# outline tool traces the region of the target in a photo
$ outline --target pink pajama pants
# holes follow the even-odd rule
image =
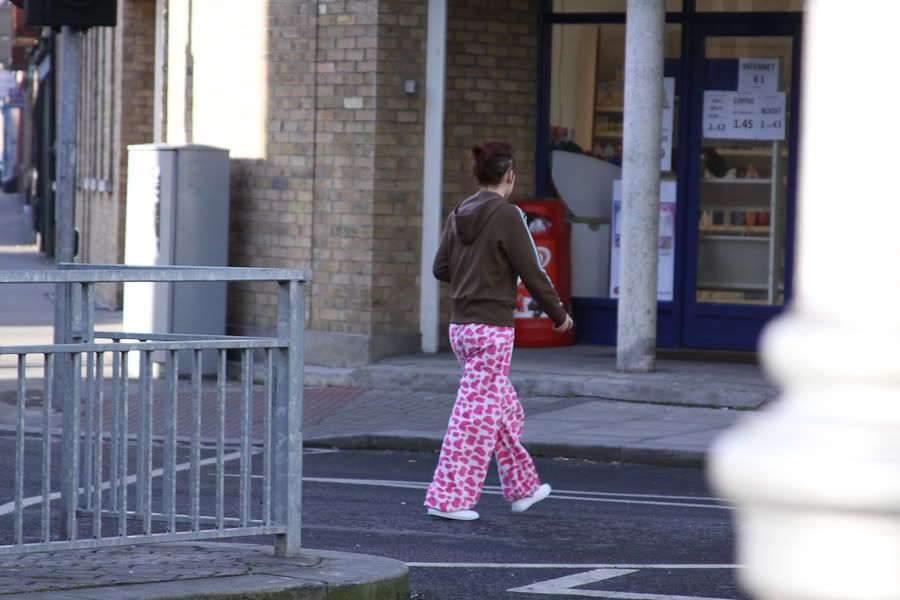
[[[514,339],[514,328],[475,324],[450,324],[451,346],[464,371],[432,483],[428,489],[425,501],[426,506],[447,512],[472,508],[478,502],[492,455],[495,452],[504,499],[512,501],[532,495],[541,484],[531,457],[520,442],[524,423],[524,410],[508,377]]]

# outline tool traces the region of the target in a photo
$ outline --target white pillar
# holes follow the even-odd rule
[[[154,95],[153,118],[153,143],[161,143],[165,142],[166,124],[166,97],[168,65],[168,0],[156,0],[155,34],[154,69]]]
[[[432,262],[439,243],[441,232],[445,86],[447,11],[447,0],[428,0],[426,79],[425,93],[426,100],[422,222],[422,240],[420,286],[420,327],[422,351],[432,353],[437,351],[439,335],[439,283],[432,275]]]
[[[168,143],[177,144],[192,143],[192,114],[191,97],[192,75],[189,75],[189,56],[191,52],[192,0],[180,0],[167,3],[165,51],[167,55],[163,84],[165,107],[165,128],[163,132],[164,138]]]
[[[663,91],[663,52],[665,13],[664,3],[659,0],[628,0],[626,22],[625,78],[621,241],[617,335],[617,366],[619,370],[634,372],[652,371],[655,365],[660,168],[661,118]]]
[[[753,416],[718,440],[711,455],[711,478],[720,493],[737,500],[738,560],[748,566],[739,575],[754,597],[775,600],[867,600],[900,598],[900,274],[900,195],[897,191],[899,121],[896,116],[900,86],[892,72],[884,71],[886,57],[900,56],[899,3],[867,0],[847,4],[838,0],[810,0],[806,2],[801,126],[797,291],[789,312],[765,331],[762,352],[767,372],[784,387],[782,397],[767,411]]]

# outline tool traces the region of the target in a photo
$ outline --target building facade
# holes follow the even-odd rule
[[[426,108],[432,96],[426,85],[428,3],[412,0],[272,0],[253,4],[236,0],[119,0],[119,27],[88,31],[82,51],[82,92],[80,100],[77,223],[82,238],[78,261],[123,262],[128,145],[142,143],[205,144],[229,149],[231,158],[229,261],[234,266],[309,267],[315,274],[307,307],[308,357],[310,364],[352,366],[422,349],[421,274],[432,258],[422,254]],[[664,40],[666,90],[661,106],[668,143],[661,169],[666,191],[660,247],[659,345],[674,347],[752,349],[764,323],[778,312],[791,295],[800,39],[803,3],[798,0],[667,0]],[[616,308],[615,255],[615,170],[621,162],[625,27],[625,0],[498,1],[446,0],[441,216],[475,190],[467,162],[470,145],[485,139],[508,139],[517,151],[517,199],[563,197],[573,214],[573,306],[581,343],[614,344]],[[275,297],[251,284],[229,288],[228,329],[236,334],[264,331],[274,327]],[[757,113],[730,112],[721,133],[712,106],[747,100]],[[572,184],[596,199],[599,216],[583,218]],[[762,104],[782,115],[762,131],[757,116]],[[118,308],[121,290],[108,289],[103,299]],[[441,331],[447,320],[447,301],[439,301]],[[752,74],[772,76],[753,89]]]

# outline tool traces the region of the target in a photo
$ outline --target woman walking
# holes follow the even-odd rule
[[[450,284],[452,307],[450,345],[464,370],[435,473],[425,499],[428,515],[459,520],[474,520],[480,516],[472,508],[478,502],[492,454],[495,454],[504,498],[512,503],[513,512],[522,512],[551,493],[550,485],[541,483],[532,460],[520,441],[524,423],[524,412],[508,376],[513,347],[517,276],[522,281],[554,323],[553,330],[564,333],[574,326],[542,265],[521,209],[507,201],[515,185],[515,162],[510,144],[502,142],[487,142],[472,148],[473,173],[481,189],[456,207],[447,220],[433,266],[434,277]]]

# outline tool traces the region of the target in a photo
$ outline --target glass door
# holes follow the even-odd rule
[[[761,327],[782,308],[789,290],[792,236],[793,150],[792,127],[797,41],[793,31],[782,35],[746,35],[746,27],[733,33],[711,27],[698,40],[699,68],[695,70],[695,161],[690,178],[690,226],[684,329],[686,346],[754,350]]]

